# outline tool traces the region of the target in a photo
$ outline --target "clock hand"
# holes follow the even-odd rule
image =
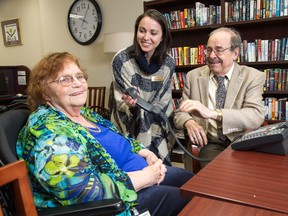
[[[83,18],[79,18],[79,19],[88,24],[88,21],[84,20]]]
[[[89,4],[88,6],[85,13],[84,17],[81,27],[82,29],[85,21],[86,21],[87,23],[86,18],[89,7]]]

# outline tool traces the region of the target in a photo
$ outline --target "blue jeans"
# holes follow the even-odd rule
[[[139,211],[146,209],[148,209],[151,215],[162,216],[166,216],[170,215],[172,216],[177,215],[190,200],[181,197],[179,192],[179,188],[188,180],[194,175],[193,173],[184,169],[178,168],[176,167],[166,166],[167,170],[164,181],[159,185],[155,185],[141,190],[137,192],[138,196],[138,200],[139,204],[135,207]]]

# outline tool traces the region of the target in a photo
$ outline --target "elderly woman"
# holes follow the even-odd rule
[[[30,174],[36,206],[40,208],[45,208],[115,197],[121,198],[126,204],[126,210],[123,214],[130,215],[130,209],[141,211],[148,209],[151,215],[177,215],[189,200],[181,198],[179,194],[179,187],[194,175],[183,169],[172,167],[166,167],[163,162],[136,140],[122,135],[113,124],[88,108],[83,107],[86,101],[87,91],[87,73],[80,67],[78,59],[65,51],[64,53],[53,53],[46,56],[33,68],[28,89],[28,101],[32,112],[26,125],[20,133],[17,144],[17,153],[19,158],[25,160]]]

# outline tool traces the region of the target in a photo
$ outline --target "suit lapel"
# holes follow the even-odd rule
[[[231,108],[234,103],[234,102],[242,84],[243,80],[242,74],[241,74],[239,65],[235,63],[234,69],[232,74],[231,79],[228,86],[226,98],[224,108]]]
[[[200,97],[201,100],[205,106],[208,106],[209,91],[208,83],[209,85],[209,75],[210,71],[208,67],[207,67],[201,72],[201,76],[199,77],[198,78],[198,82]]]

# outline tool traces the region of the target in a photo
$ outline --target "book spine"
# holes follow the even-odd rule
[[[262,18],[265,19],[266,17],[266,0],[262,0]]]
[[[175,90],[179,90],[180,88],[179,82],[176,72],[174,72],[173,75],[173,80],[175,88]]]
[[[285,106],[286,110],[285,115],[285,120],[288,121],[288,101],[286,101]]]
[[[256,19],[260,19],[261,17],[261,7],[260,9],[261,5],[261,0],[256,0]]]
[[[272,100],[272,105],[271,112],[272,110],[271,115],[271,120],[276,120],[277,118],[277,100],[278,99],[274,98]]]
[[[274,90],[278,90],[278,86],[279,76],[279,70],[275,68],[274,71]]]
[[[270,74],[269,79],[269,90],[272,91],[274,90],[274,70],[272,69],[269,70],[269,76]]]
[[[283,15],[286,16],[288,15],[288,0],[284,0],[284,11]]]
[[[285,49],[287,41],[287,38],[283,37],[281,41],[281,51],[280,60],[282,60],[282,62],[285,58]]]
[[[267,91],[270,91],[270,69],[266,69],[266,85]]]
[[[184,83],[182,77],[182,72],[178,72],[177,75],[179,83],[180,90],[181,89],[185,88],[184,87]]]
[[[254,20],[254,0],[250,0],[250,16],[249,20]]]

